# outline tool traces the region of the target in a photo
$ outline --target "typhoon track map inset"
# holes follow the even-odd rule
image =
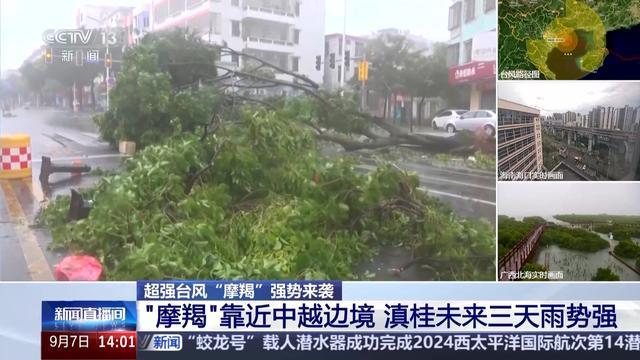
[[[610,80],[640,79],[640,0],[500,0],[499,5],[499,79],[504,80],[536,80],[540,79],[557,80],[595,79]]]

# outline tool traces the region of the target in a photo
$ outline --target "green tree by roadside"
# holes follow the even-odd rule
[[[592,277],[592,281],[619,281],[620,277],[616,274],[609,268],[605,268],[599,268],[597,269],[597,273]]]

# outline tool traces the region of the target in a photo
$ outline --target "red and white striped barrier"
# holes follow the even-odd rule
[[[0,136],[0,179],[13,179],[31,177],[32,173],[31,162],[31,151],[30,136],[28,135],[18,134],[20,135],[4,135]]]

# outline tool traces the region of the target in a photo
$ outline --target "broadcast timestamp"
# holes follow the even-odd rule
[[[42,332],[41,337],[42,345],[42,352],[41,357],[43,360],[48,359],[109,359],[113,360],[120,359],[136,359],[136,346],[137,340],[135,331],[116,331],[94,332],[74,332]]]

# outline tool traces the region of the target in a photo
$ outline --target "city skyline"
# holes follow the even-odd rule
[[[585,83],[578,81],[548,82],[543,81],[511,81],[499,83],[499,94],[500,98],[539,109],[543,117],[556,113],[563,113],[570,111],[583,114],[587,114],[597,106],[610,106],[616,108],[623,108],[628,105],[634,108],[640,106],[640,83],[634,82],[625,82],[603,81]]]

